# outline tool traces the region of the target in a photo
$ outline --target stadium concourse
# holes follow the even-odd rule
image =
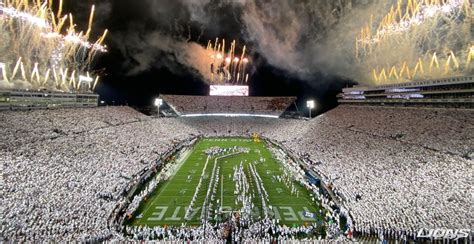
[[[291,153],[300,157],[320,176],[322,181],[335,193],[342,212],[348,212],[352,218],[352,228],[359,236],[380,235],[395,239],[414,238],[420,228],[466,228],[472,219],[472,174],[474,146],[474,110],[417,109],[339,106],[339,107],[310,121],[261,118],[226,118],[222,117],[172,118],[151,118],[141,114],[128,107],[106,107],[98,108],[0,112],[2,177],[2,220],[0,241],[23,241],[40,240],[49,241],[122,240],[127,238],[118,233],[112,221],[117,207],[125,204],[124,193],[136,184],[137,177],[165,153],[181,142],[200,136],[247,136],[256,133],[280,143]]]

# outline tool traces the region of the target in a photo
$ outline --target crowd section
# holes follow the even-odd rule
[[[110,126],[115,126],[149,119],[148,117],[129,107],[103,107],[101,108],[82,108],[62,109],[57,111],[53,110],[14,111],[2,111],[0,114],[0,129],[2,132],[2,140],[0,143],[0,148],[14,147],[19,144],[23,144],[46,139],[54,139],[63,135],[76,134]]]
[[[69,134],[53,140],[32,142],[27,144],[15,143],[14,147],[1,151],[3,186],[1,204],[4,210],[2,215],[0,236],[9,240],[35,240],[52,241],[81,240],[98,240],[112,237],[112,233],[108,221],[117,204],[123,204],[123,193],[135,183],[138,174],[155,162],[165,152],[171,148],[178,142],[189,137],[189,133],[192,129],[178,123],[172,119],[163,119],[159,121],[149,120],[102,128],[78,134]],[[110,109],[97,109],[95,114],[89,114],[89,120],[99,121],[103,112],[114,112]],[[67,111],[57,110],[41,115],[43,119],[51,119]],[[10,123],[11,126],[20,127],[17,123]],[[29,125],[24,123],[23,128],[28,129]],[[123,109],[115,108],[119,113]],[[69,119],[63,122],[69,123]]]
[[[359,233],[380,235],[400,239],[415,236],[419,228],[467,228],[472,218],[471,206],[473,161],[463,155],[474,149],[473,134],[474,113],[470,111],[370,108],[341,106],[310,121],[256,118],[171,118],[149,119],[127,108],[100,108],[85,110],[61,110],[0,113],[3,140],[1,153],[3,181],[2,214],[0,236],[7,240],[93,240],[121,238],[107,220],[117,205],[124,204],[123,193],[134,184],[137,174],[147,168],[179,142],[197,136],[248,136],[254,132],[280,143],[289,151],[303,160],[336,195],[341,208],[352,216],[352,229]],[[59,129],[66,132],[53,140],[47,140],[50,132]]]
[[[262,114],[267,115],[280,115],[295,101],[296,97],[259,97],[219,96],[186,96],[166,95],[162,95],[161,98],[180,114],[198,114],[205,113],[203,114],[221,113],[224,111],[228,113]]]
[[[444,152],[454,153],[463,156],[474,155],[474,119],[473,121],[474,114],[473,110],[433,109],[398,108],[362,107],[358,106],[341,106],[330,113],[339,119],[330,123],[337,122],[336,126],[352,130],[389,138],[394,138],[401,141],[415,144]]]
[[[413,239],[420,228],[437,228],[441,225],[445,228],[465,228],[473,214],[469,211],[472,203],[470,197],[470,189],[472,173],[472,161],[468,160],[456,155],[446,154],[421,147],[381,137],[359,133],[333,126],[329,123],[320,122],[316,119],[306,133],[313,136],[294,139],[284,143],[288,148],[292,148],[300,157],[308,156],[306,161],[314,171],[318,172],[322,179],[336,195],[344,208],[348,210],[353,219],[355,230],[366,234],[375,234],[398,238],[405,236]]]

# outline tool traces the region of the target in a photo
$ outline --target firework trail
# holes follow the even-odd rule
[[[210,75],[210,83],[213,84],[225,83],[237,85],[238,84],[247,84],[249,80],[249,74],[247,71],[249,64],[249,59],[245,56],[247,51],[246,45],[243,48],[241,54],[236,54],[236,42],[235,40],[230,43],[230,47],[226,50],[226,43],[225,39],[220,40],[216,38],[215,42],[209,41],[206,50],[206,54],[210,57],[209,61]]]
[[[373,83],[380,84],[397,83],[407,81],[423,79],[434,79],[452,76],[459,76],[473,73],[474,43],[472,39],[471,32],[473,18],[471,5],[469,0],[398,0],[396,4],[392,6],[388,14],[378,21],[372,16],[368,22],[360,31],[355,40],[355,55],[357,64],[367,74],[363,79],[369,80]]]
[[[0,86],[6,88],[19,88],[48,89],[66,91],[86,91],[95,90],[99,77],[92,77],[89,71],[92,63],[97,53],[107,52],[107,48],[103,43],[107,34],[107,29],[96,42],[89,42],[96,8],[92,7],[86,32],[77,32],[72,14],[62,14],[63,0],[59,0],[59,6],[57,12],[52,9],[53,0],[42,1],[22,0],[6,0],[0,3],[0,28],[2,32],[0,36],[0,61],[1,65]]]

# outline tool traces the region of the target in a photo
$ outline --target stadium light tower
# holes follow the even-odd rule
[[[159,117],[160,106],[163,104],[163,99],[157,98],[156,97],[154,104],[157,108],[158,110],[157,116]]]
[[[311,115],[312,109],[316,108],[315,107],[315,103],[314,100],[308,100],[307,102],[307,106],[309,110],[309,117],[311,120]]]

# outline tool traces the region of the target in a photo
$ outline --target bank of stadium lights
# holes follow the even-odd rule
[[[156,106],[158,110],[157,115],[159,118],[160,106],[164,105],[163,104],[163,99],[158,98],[156,99],[155,100],[154,105]]]
[[[313,100],[308,100],[307,103],[307,107],[309,110],[309,117],[311,120],[311,113],[312,111],[315,107],[315,101]]]

